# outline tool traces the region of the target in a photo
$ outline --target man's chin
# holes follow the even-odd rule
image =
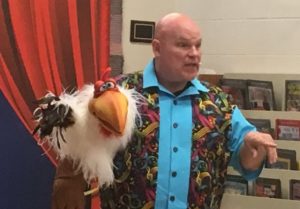
[[[184,76],[188,82],[189,81],[192,80],[197,77],[198,73],[198,69],[197,72],[195,69],[194,71],[190,71],[190,72],[185,74]]]

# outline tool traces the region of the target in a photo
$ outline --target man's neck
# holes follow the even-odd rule
[[[187,84],[188,83],[181,83],[177,82],[179,83],[173,82],[174,83],[161,82],[159,81],[161,85],[165,87],[166,89],[175,94],[177,92],[181,92],[186,88]]]
[[[157,67],[154,59],[155,72],[158,82],[168,90],[173,93],[178,92],[184,90],[187,85],[188,82],[171,82],[158,74],[156,68],[157,70]]]
[[[163,86],[169,91],[175,95],[179,95],[181,93],[192,84],[189,82],[170,82],[163,79],[159,77],[157,77],[159,83]]]
[[[176,96],[180,95],[184,90],[185,92],[185,88],[186,89],[193,84],[190,82],[188,82],[183,89],[179,90],[180,91],[172,92],[175,96]]]

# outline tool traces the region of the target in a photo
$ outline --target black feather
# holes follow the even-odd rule
[[[38,123],[34,130],[32,134],[36,134],[38,132],[40,138],[44,139],[43,138],[52,134],[54,127],[58,128],[56,134],[57,144],[58,148],[60,148],[59,136],[65,143],[66,141],[63,135],[62,130],[71,126],[75,123],[73,115],[73,111],[69,105],[63,104],[58,104],[59,98],[60,97],[49,95],[40,99],[36,102],[39,106],[34,113],[33,117]],[[59,135],[58,133],[59,130]]]

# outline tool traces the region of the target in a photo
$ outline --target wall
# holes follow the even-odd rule
[[[123,12],[124,16],[123,29],[123,47],[125,58],[124,72],[128,72],[142,68],[152,55],[150,45],[138,45],[129,43],[129,37],[130,19],[155,20],[170,11],[177,11],[185,13],[192,17],[201,26],[203,34],[203,52],[202,69],[213,69],[218,73],[282,73],[284,74],[299,73],[300,63],[300,1],[296,0],[291,0],[287,1],[283,0],[229,0],[225,1],[217,0],[191,0],[187,1],[177,0],[167,1],[168,4],[161,0],[158,7],[158,1],[149,1],[132,0],[123,2]]]
[[[157,21],[159,17],[160,17],[170,12],[174,11],[174,7],[173,0],[164,1],[158,0],[123,0],[123,31],[122,36],[124,61],[123,70],[125,72],[131,72],[135,71],[142,70],[144,67],[152,57],[152,53],[151,44],[132,43],[128,40],[130,40],[130,20],[138,20]]]

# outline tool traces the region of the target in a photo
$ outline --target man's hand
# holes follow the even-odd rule
[[[252,131],[246,134],[244,140],[244,145],[243,143],[240,153],[242,167],[248,170],[254,170],[258,169],[261,165],[262,162],[265,158],[267,155],[268,162],[271,164],[276,162],[277,160],[277,146],[273,139],[270,135],[265,133],[257,132]]]
[[[72,163],[68,161],[62,161],[58,165],[54,182],[53,187],[52,198],[51,209],[84,209],[85,203],[84,192],[87,185],[83,177],[82,173],[75,173]]]

